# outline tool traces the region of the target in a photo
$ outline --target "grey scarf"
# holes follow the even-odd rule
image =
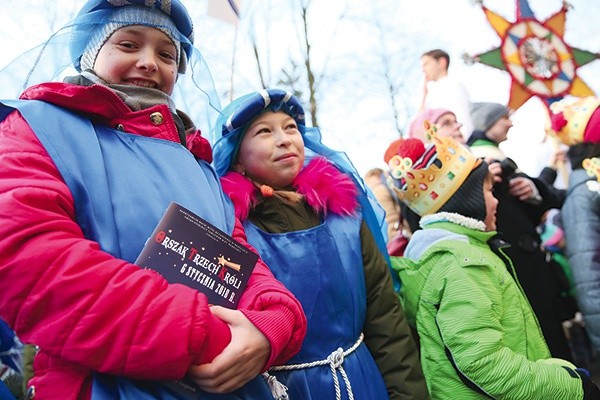
[[[184,113],[176,109],[174,102],[170,96],[159,90],[131,85],[117,84],[110,84],[94,74],[92,70],[86,70],[79,75],[66,77],[63,82],[85,86],[90,86],[93,84],[99,84],[108,87],[120,97],[131,110],[136,111],[142,110],[160,104],[166,104],[169,108],[177,126],[181,143],[185,146],[185,132],[195,132],[195,126],[189,117]]]

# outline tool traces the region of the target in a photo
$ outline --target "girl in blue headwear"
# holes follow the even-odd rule
[[[318,129],[305,127],[303,108],[296,98],[283,90],[269,89],[245,96],[235,101],[224,110],[220,125],[222,136],[214,145],[215,165],[226,193],[233,201],[237,216],[242,220],[250,243],[256,248],[275,274],[300,300],[308,319],[308,332],[301,350],[289,363],[273,367],[268,373],[288,388],[289,399],[384,399],[428,399],[415,345],[394,290],[390,273],[380,246],[385,248],[376,217],[363,186],[349,161],[343,155],[322,145]]]
[[[192,398],[272,399],[265,380],[257,374],[270,366],[283,363],[299,350],[307,325],[299,302],[270,272],[261,260],[256,264],[236,311],[208,305],[206,296],[186,286],[168,283],[160,275],[133,264],[169,203],[177,202],[248,246],[240,223],[235,218],[233,208],[222,192],[217,175],[210,165],[212,155],[209,143],[186,115],[176,108],[172,97],[181,73],[194,74],[192,51],[193,30],[189,15],[179,0],[88,0],[74,22],[68,25],[70,59],[77,73],[61,82],[41,83],[25,90],[18,101],[0,101],[0,252],[0,315],[24,342],[39,345],[29,390],[39,399],[176,399],[176,394],[157,381],[181,379],[186,375],[200,388]],[[35,61],[26,77],[34,77],[49,63]],[[41,61],[54,40],[64,36],[62,31],[52,37],[36,59]]]

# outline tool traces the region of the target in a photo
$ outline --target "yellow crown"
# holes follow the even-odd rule
[[[582,166],[589,176],[597,178],[595,179],[600,182],[600,158],[587,158],[582,161]]]
[[[421,216],[434,213],[439,210],[460,187],[474,168],[480,164],[481,160],[476,157],[463,145],[448,137],[437,136],[435,126],[426,121],[425,125],[428,130],[426,134],[427,142],[425,152],[414,163],[410,158],[396,155],[391,158],[388,163],[390,170],[388,185],[393,189],[400,199],[414,211]],[[397,180],[401,186],[396,185],[393,179]]]
[[[566,125],[559,129],[555,129],[551,126],[548,130],[550,134],[558,138],[559,141],[569,146],[583,142],[585,130],[592,115],[600,105],[600,99],[593,96],[579,98],[574,101],[565,99],[551,104],[550,108],[553,114],[555,114],[552,118],[561,113],[566,121]]]

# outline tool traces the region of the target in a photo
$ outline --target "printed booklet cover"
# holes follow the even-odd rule
[[[258,255],[235,240],[230,236],[192,212],[173,201],[169,206],[135,262],[139,266],[157,271],[170,283],[180,283],[196,289],[206,295],[210,304],[223,306],[228,308],[235,309],[258,259]]]
[[[181,205],[172,201],[142,250],[135,263],[144,268],[155,270],[171,283],[182,283],[207,295],[209,303],[235,309],[258,259],[258,255],[237,242],[230,236]],[[187,377],[178,381],[161,381],[164,386],[188,399],[198,399],[204,396],[202,391]]]

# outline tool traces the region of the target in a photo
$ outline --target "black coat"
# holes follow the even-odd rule
[[[497,229],[503,238],[512,246],[506,251],[513,262],[518,279],[537,317],[553,357],[571,360],[572,358],[562,327],[562,321],[572,318],[577,309],[575,299],[564,294],[568,288],[568,282],[560,266],[544,253],[541,247],[541,240],[536,228],[540,224],[542,216],[548,209],[561,207],[564,200],[564,192],[549,185],[540,180],[528,177],[537,187],[542,198],[541,204],[533,205],[520,200],[509,193],[505,185],[501,184],[494,187],[494,195],[499,201],[497,212]],[[523,174],[516,174],[522,176],[527,176]]]

